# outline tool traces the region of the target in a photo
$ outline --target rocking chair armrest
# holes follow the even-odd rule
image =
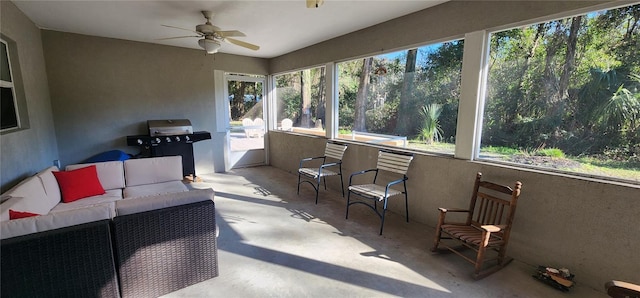
[[[607,294],[613,297],[635,297],[640,295],[640,285],[633,284],[626,282],[614,280],[610,280],[605,285],[605,289],[607,290]]]
[[[459,209],[453,208],[455,209],[443,208],[438,208],[441,213],[454,212],[465,212],[467,213],[471,211],[464,209]]]
[[[492,233],[498,232],[506,228],[508,226],[504,225],[482,225],[481,228],[486,231]]]

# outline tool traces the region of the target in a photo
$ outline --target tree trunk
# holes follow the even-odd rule
[[[318,92],[318,99],[316,109],[316,117],[322,121],[322,124],[325,124],[325,110],[326,102],[325,81],[325,68],[321,66],[320,71],[319,83]]]
[[[373,59],[372,57],[363,59],[363,64],[357,93],[356,98],[354,115],[354,119],[353,130],[355,131],[366,132],[366,119],[365,115],[366,111],[366,105],[368,94],[368,90],[370,79],[370,75]]]
[[[417,54],[417,49],[410,49],[407,53],[403,83],[397,117],[397,125],[395,131],[396,134],[402,136],[408,136],[411,132],[411,128],[412,120],[410,116],[412,114],[411,110],[413,101],[413,91]]]
[[[229,88],[235,91],[231,94],[233,94],[233,98],[231,104],[231,116],[232,120],[241,120],[244,116],[245,113],[244,108],[244,97],[246,86],[244,82],[235,81],[228,84],[230,84]]]
[[[572,18],[571,26],[567,42],[567,49],[565,57],[565,62],[562,75],[559,82],[559,91],[561,94],[561,98],[566,99],[568,98],[568,89],[570,76],[573,71],[575,67],[575,61],[576,49],[578,34],[581,24],[582,16],[578,16]]]
[[[310,69],[306,69],[301,72],[301,107],[300,127],[304,127],[307,128],[311,127],[311,73]]]

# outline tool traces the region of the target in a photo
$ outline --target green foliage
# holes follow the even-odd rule
[[[386,104],[379,108],[368,110],[366,112],[366,123],[368,132],[386,134],[390,131],[392,131],[396,119],[397,103],[389,103],[391,104]]]
[[[492,146],[486,146],[488,147],[483,147],[482,150],[483,152],[500,154],[505,155],[512,155],[516,154],[520,152],[518,149],[510,148],[512,147]]]
[[[565,158],[565,154],[564,153],[561,149],[555,148],[548,148],[544,149],[541,149],[534,151],[533,155],[540,156],[544,156],[558,158]]]
[[[599,159],[613,158],[630,162],[640,155],[640,71],[640,4],[522,27],[491,34],[488,80],[483,114],[482,151],[491,154],[525,155],[531,158],[574,156],[595,156]],[[366,121],[367,131],[384,134],[395,134],[398,119],[402,120],[408,139],[420,139],[424,148],[443,140],[452,141],[456,135],[464,39],[418,48],[418,61],[414,72],[406,73],[407,50],[373,57],[372,70],[367,86]],[[363,59],[338,63],[340,129],[352,129],[354,108]],[[410,94],[402,88],[404,79],[412,79]],[[579,30],[570,30],[574,24],[580,24]],[[403,111],[397,109],[402,105]]]

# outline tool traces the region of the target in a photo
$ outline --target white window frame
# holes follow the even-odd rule
[[[18,100],[15,83],[14,71],[12,67],[10,49],[9,43],[3,39],[5,38],[0,38],[0,42],[5,46],[10,77],[11,81],[5,81],[0,79],[0,87],[12,89],[11,90],[13,97],[13,101],[14,111],[16,118],[16,126],[2,129],[0,131],[3,133],[21,129],[22,128],[21,121],[20,113],[18,104]]]

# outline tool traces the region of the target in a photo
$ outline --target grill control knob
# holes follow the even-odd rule
[[[190,141],[190,137],[189,136],[185,136],[185,139],[186,141]]]
[[[155,139],[156,143],[160,143],[161,141],[161,139],[159,138],[157,138]]]
[[[171,141],[170,137],[166,137],[166,142],[168,143],[172,142]]]
[[[177,142],[180,142],[180,138],[181,137],[177,136],[175,138]]]
[[[144,144],[143,143],[142,139],[137,139],[137,143],[140,145]]]

